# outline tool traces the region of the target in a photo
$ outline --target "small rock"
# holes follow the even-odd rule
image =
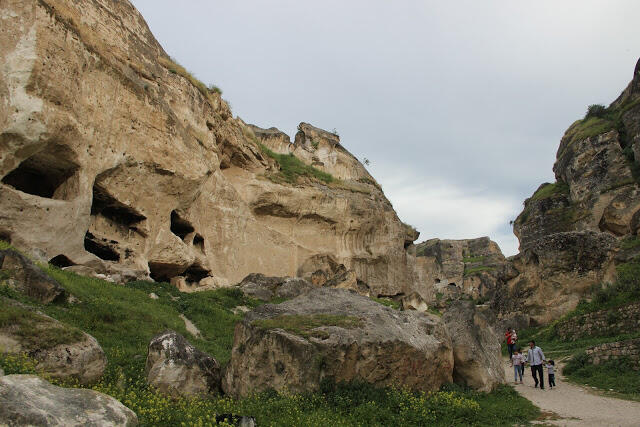
[[[0,425],[44,425],[77,426],[83,425],[104,426],[135,426],[138,422],[136,414],[113,397],[92,390],[57,387],[36,376],[30,375],[10,375],[0,377]]]
[[[215,359],[192,346],[184,337],[173,331],[165,331],[152,339],[149,345],[146,363],[147,380],[150,385],[154,386],[162,392],[174,396],[184,395],[182,396],[209,394],[216,394],[220,391],[221,372],[220,365]]]
[[[242,313],[246,313],[252,310],[249,307],[245,306],[241,305],[243,306],[237,306],[230,310],[237,315]]]
[[[159,296],[156,294],[152,292],[152,293],[149,294],[149,296],[150,298],[155,300],[159,299]]]

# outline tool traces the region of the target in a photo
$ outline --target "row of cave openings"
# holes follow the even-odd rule
[[[122,230],[127,230],[128,233],[136,233],[146,238],[146,234],[141,226],[146,217],[132,208],[120,202],[99,186],[94,184],[93,193],[93,200],[91,212],[92,217],[101,216],[108,219],[110,223],[114,224]],[[212,273],[197,262],[185,269],[183,265],[149,262],[150,277],[159,282],[169,282],[173,277],[182,276],[189,282],[196,283]],[[205,241],[203,236],[195,232],[195,227],[174,209],[170,216],[170,231],[187,244],[191,243],[201,254],[205,256]],[[87,231],[84,241],[85,250],[106,261],[120,262],[121,258],[121,251],[115,250],[120,246],[118,241],[95,237],[91,232]],[[127,259],[132,254],[129,249],[125,249],[124,255]]]
[[[42,150],[24,160],[13,170],[0,180],[3,184],[23,193],[43,198],[61,200],[71,200],[79,194],[78,174],[80,167],[75,160],[75,155],[69,148],[51,143]],[[93,217],[102,216],[110,221],[119,230],[146,237],[145,232],[138,226],[147,218],[141,213],[117,200],[97,184],[94,184],[91,211]],[[119,250],[119,241],[99,238],[87,230],[84,240],[84,249],[105,261],[119,262],[123,256],[128,259],[133,253],[130,249]],[[156,281],[169,281],[173,276],[182,275],[190,282],[196,282],[210,275],[210,271],[197,264],[191,265],[185,271],[183,266],[149,264],[151,277]],[[205,256],[205,242],[203,236],[197,233],[191,223],[182,217],[175,209],[171,214],[170,230],[185,243],[190,243]],[[50,263],[61,268],[75,265],[67,256],[60,254],[50,260]],[[3,236],[5,240],[9,240],[10,236]]]

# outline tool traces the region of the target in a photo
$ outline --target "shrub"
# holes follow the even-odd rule
[[[589,105],[586,113],[583,119],[587,119],[591,117],[600,117],[600,118],[604,116],[607,110],[605,106],[600,104],[593,104]]]

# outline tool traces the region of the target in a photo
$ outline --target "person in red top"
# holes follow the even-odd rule
[[[510,360],[512,358],[516,343],[514,338],[515,338],[514,334],[512,332],[512,328],[510,327],[506,329],[505,336],[505,340],[507,344],[509,355]]]

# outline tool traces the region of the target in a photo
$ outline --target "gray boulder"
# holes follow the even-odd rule
[[[247,296],[265,301],[270,301],[276,298],[282,298],[289,299],[310,291],[316,287],[302,278],[271,277],[258,273],[254,273],[249,275],[238,285],[242,292]]]
[[[134,426],[138,423],[136,414],[112,397],[92,390],[63,388],[55,386],[36,376],[30,375],[10,375],[0,377],[0,425],[16,426],[31,425],[84,426]]]
[[[66,293],[63,287],[55,280],[46,274],[28,258],[16,251],[11,249],[0,250],[0,267],[8,272],[10,277],[9,284],[18,291],[45,304],[60,300],[66,299]]]
[[[397,311],[348,290],[328,288],[319,288],[278,305],[263,305],[251,312],[236,326],[232,356],[223,381],[224,392],[236,396],[243,396],[269,388],[299,392],[317,389],[322,379],[331,377],[336,381],[363,381],[379,386],[400,385],[419,390],[436,390],[443,384],[452,381],[453,355],[450,338],[438,317],[412,311]]]
[[[456,383],[466,385],[475,389],[488,392],[505,382],[504,370],[501,359],[501,338],[492,328],[490,315],[481,310],[471,301],[460,301],[451,305],[442,318],[452,341],[454,361],[453,378]]]
[[[220,391],[221,371],[219,363],[213,358],[192,346],[184,337],[177,333],[169,330],[162,333],[152,339],[149,345],[146,363],[147,380],[149,384],[166,394],[174,396],[186,396],[210,394],[215,394]]]
[[[95,338],[90,335],[56,320],[30,307],[8,299],[0,298],[0,309],[10,314],[16,320],[0,327],[0,353],[17,354],[26,353],[37,362],[36,368],[54,378],[68,379],[74,378],[84,385],[95,381],[102,376],[107,363],[103,350]]]

